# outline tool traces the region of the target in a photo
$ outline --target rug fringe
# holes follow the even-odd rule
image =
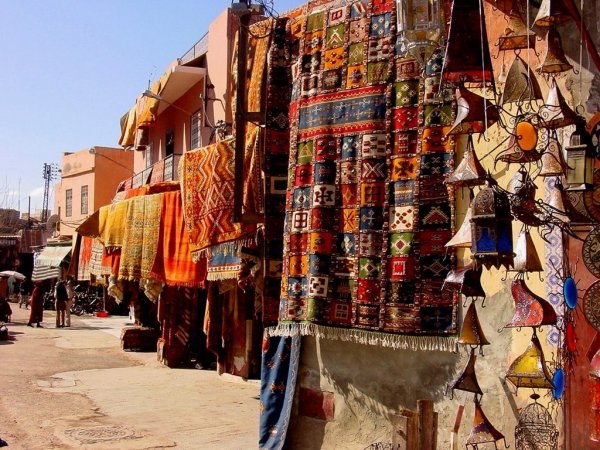
[[[227,256],[232,255],[239,256],[243,247],[251,247],[257,245],[256,235],[251,237],[242,238],[216,245],[197,250],[191,252],[193,261],[197,262],[202,258],[210,258],[217,253],[221,253]]]
[[[270,336],[314,336],[318,338],[333,340],[338,340],[368,345],[373,345],[390,348],[417,351],[437,351],[454,352],[456,348],[456,344],[457,340],[456,336],[434,336],[399,334],[393,334],[367,330],[340,328],[304,322],[305,323],[281,323],[274,327],[269,327],[267,331]]]

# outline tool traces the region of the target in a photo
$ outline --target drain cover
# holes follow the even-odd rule
[[[98,426],[94,427],[74,428],[65,430],[64,433],[71,438],[76,440],[83,444],[91,444],[116,440],[127,439],[133,439],[138,438],[133,430],[118,426]]]

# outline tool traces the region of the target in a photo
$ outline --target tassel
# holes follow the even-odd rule
[[[456,345],[457,336],[431,336],[392,334],[373,331],[341,328],[325,326],[312,323],[303,322],[301,323],[280,323],[274,327],[269,327],[269,332],[271,336],[313,336],[319,339],[334,340],[357,343],[367,345],[372,345],[396,349],[419,351],[435,351],[454,352]]]

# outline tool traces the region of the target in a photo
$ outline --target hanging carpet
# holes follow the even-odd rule
[[[441,290],[442,283],[451,266],[451,256],[443,246],[452,236],[452,200],[443,182],[445,177],[452,169],[453,144],[445,135],[452,118],[452,95],[438,92],[441,66],[440,53],[434,55],[422,74],[417,62],[400,53],[401,46],[395,47],[396,2],[388,1],[366,5],[362,2],[335,3],[327,9],[308,6],[306,17],[293,21],[287,31],[290,47],[296,51],[292,58],[293,92],[290,107],[290,166],[287,191],[279,324],[272,334],[286,335],[305,334],[399,348],[453,350],[456,330],[456,295]]]

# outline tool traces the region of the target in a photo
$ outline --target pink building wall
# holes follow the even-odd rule
[[[61,180],[55,187],[54,212],[60,216],[60,236],[72,236],[78,225],[100,207],[110,203],[120,182],[130,177],[133,172],[133,152],[116,148],[96,146],[73,153],[63,153],[61,161]],[[87,213],[81,209],[82,186],[88,186],[88,194]],[[66,193],[70,188],[72,193],[72,211],[70,216],[66,216]]]

